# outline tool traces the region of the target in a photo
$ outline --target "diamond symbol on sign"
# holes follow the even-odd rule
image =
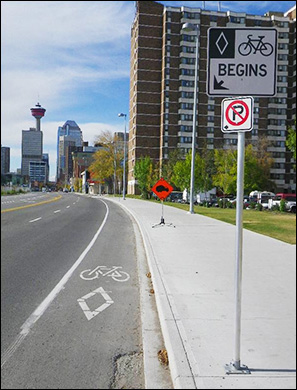
[[[226,49],[228,45],[228,42],[223,32],[222,31],[216,42],[216,45],[221,55],[223,54]]]

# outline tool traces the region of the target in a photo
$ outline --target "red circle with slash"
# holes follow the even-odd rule
[[[245,123],[249,116],[249,110],[248,106],[245,102],[240,100],[235,100],[237,101],[233,101],[227,108],[226,113],[226,119],[228,122],[229,123],[234,126],[239,126]],[[234,113],[234,114],[239,116],[241,120],[239,122],[235,122],[230,119],[229,116],[229,112],[231,109]],[[245,116],[243,116],[235,109],[234,105],[240,105],[244,107],[245,111]]]

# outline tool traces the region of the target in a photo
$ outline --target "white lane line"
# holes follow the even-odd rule
[[[30,220],[29,223],[35,222],[42,219],[42,217],[40,217],[33,220]]]
[[[43,314],[62,289],[70,278],[76,269],[78,267],[85,257],[96,241],[102,230],[107,220],[109,213],[109,208],[107,204],[102,200],[106,208],[106,214],[103,221],[101,225],[95,234],[92,240],[73,265],[62,278],[50,293],[29,317],[21,327],[21,331],[14,341],[6,350],[1,357],[1,369],[4,365],[17,349],[21,344],[30,331],[33,326]]]
[[[58,210],[54,211],[54,213],[58,213],[62,211],[61,210]]]
[[[65,207],[68,208],[70,208],[70,206]]]

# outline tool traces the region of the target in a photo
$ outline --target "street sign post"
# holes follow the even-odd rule
[[[227,374],[246,374],[250,373],[248,367],[240,364],[240,346],[241,324],[241,313],[242,269],[242,253],[243,231],[243,207],[244,185],[244,167],[245,145],[245,132],[253,130],[253,97],[249,96],[243,97],[222,99],[222,124],[221,128],[224,133],[238,132],[237,171],[237,187],[236,210],[236,258],[235,281],[235,335],[234,360],[230,363],[226,365],[226,370]]]
[[[215,28],[208,29],[208,44],[207,87],[207,94],[211,96],[236,96],[241,95],[264,96],[274,96],[276,93],[276,71],[277,49],[277,29],[253,28]]]
[[[221,104],[221,111],[222,115],[221,120],[221,128],[224,133],[227,133],[243,131],[251,131],[253,127],[253,106],[254,101],[253,97],[240,97],[236,99],[232,98],[227,98],[223,100]]]

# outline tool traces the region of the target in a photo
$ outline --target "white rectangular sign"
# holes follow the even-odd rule
[[[243,132],[251,131],[253,127],[253,110],[254,102],[253,97],[247,96],[249,97],[245,97],[231,98],[223,99],[221,105],[222,120],[221,122],[222,126],[222,130],[224,133],[237,132]]]
[[[234,96],[238,95],[243,96],[247,95],[258,96],[274,96],[276,93],[276,71],[277,49],[277,29],[253,28],[210,28],[208,31],[208,42],[207,93],[211,96]]]

